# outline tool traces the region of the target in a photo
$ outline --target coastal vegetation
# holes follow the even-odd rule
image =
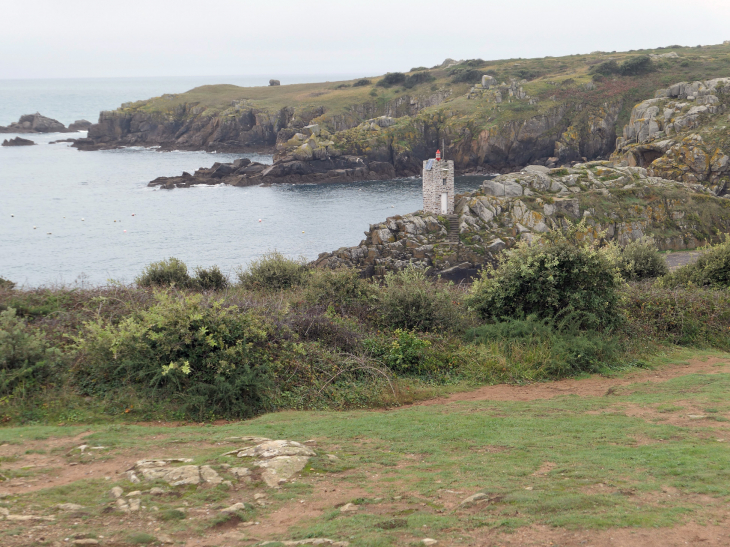
[[[433,280],[413,268],[385,275],[382,283],[361,279],[356,269],[321,270],[272,252],[239,273],[235,283],[213,268],[188,276],[186,264],[173,258],[148,266],[134,285],[112,285],[94,288],[16,288],[7,283],[0,287],[0,414],[6,423],[105,422],[169,419],[192,420],[236,419],[281,409],[347,409],[394,406],[483,384],[536,382],[595,372],[605,373],[639,366],[677,346],[730,351],[730,283],[727,273],[728,241],[704,250],[701,260],[662,277],[661,256],[647,239],[621,251],[576,237],[582,226],[542,234],[540,245],[520,243],[470,287]]]
[[[390,162],[398,174],[413,174],[420,162],[441,147],[459,170],[483,168],[502,171],[534,163],[563,165],[583,159],[605,158],[615,151],[616,141],[637,103],[654,97],[658,90],[683,82],[706,81],[730,76],[730,44],[698,47],[673,46],[625,52],[599,52],[561,57],[493,60],[447,60],[440,65],[345,81],[247,88],[225,85],[203,86],[189,91],[125,104],[114,112],[104,112],[80,147],[110,147],[128,145],[158,145],[169,148],[244,151],[251,148],[271,150],[284,158],[294,151],[287,148],[290,138],[310,123],[328,131],[326,155],[358,155],[369,161]],[[392,118],[385,126],[372,122],[381,116]]]

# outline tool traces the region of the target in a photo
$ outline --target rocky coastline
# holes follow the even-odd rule
[[[67,133],[87,130],[94,124],[85,120],[78,120],[74,122],[67,127],[62,123],[54,119],[44,116],[38,113],[21,116],[18,122],[14,122],[7,126],[0,126],[0,133],[18,133],[22,134],[31,133]]]
[[[37,144],[31,140],[18,137],[16,137],[12,139],[4,139],[0,146],[9,147],[28,146],[32,146]]]
[[[313,264],[319,268],[357,268],[363,277],[381,278],[390,272],[413,267],[445,280],[460,281],[474,277],[488,264],[494,264],[503,250],[513,247],[520,241],[531,241],[537,234],[585,219],[585,238],[615,241],[622,245],[645,236],[653,237],[660,250],[694,249],[708,242],[718,241],[720,234],[730,232],[730,198],[717,196],[703,184],[682,182],[651,176],[646,168],[622,166],[603,161],[577,164],[569,168],[549,169],[542,166],[532,166],[485,181],[480,189],[456,197],[455,214],[449,217],[421,212],[390,217],[383,222],[371,225],[359,245],[321,254]],[[453,222],[458,226],[458,242],[450,241],[448,235]]]

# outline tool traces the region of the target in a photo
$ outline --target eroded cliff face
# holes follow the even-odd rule
[[[719,238],[718,234],[730,232],[730,199],[718,198],[701,184],[685,183],[650,176],[645,169],[638,167],[616,167],[606,162],[591,162],[557,170],[533,166],[519,172],[505,174],[484,182],[480,190],[457,196],[453,220],[420,211],[407,215],[391,217],[382,223],[371,225],[359,245],[320,255],[315,264],[321,267],[354,267],[360,269],[364,276],[381,276],[411,266],[448,279],[460,279],[474,274],[487,263],[494,263],[502,251],[514,246],[520,240],[531,240],[538,234],[586,219],[585,238],[618,241],[622,245],[645,236],[652,236],[660,249],[691,249]],[[459,223],[459,244],[449,243],[447,236],[452,221]]]
[[[293,133],[310,124],[318,124],[334,132],[348,129],[361,123],[364,118],[379,116],[398,117],[415,115],[425,108],[438,105],[451,95],[451,90],[443,89],[423,95],[405,95],[383,104],[377,101],[353,105],[343,114],[331,114],[326,106],[311,105],[297,108],[287,107],[274,111],[248,106],[247,100],[235,101],[225,110],[212,112],[196,103],[182,104],[167,112],[146,109],[144,102],[124,106],[118,110],[101,112],[98,123],[91,126],[86,139],[80,139],[76,146],[82,149],[96,149],[126,146],[158,146],[169,149],[243,152],[253,150],[274,151],[279,131],[286,129]]]
[[[629,122],[623,129],[623,136],[617,142],[617,148],[611,159],[617,162],[644,167],[652,175],[678,181],[701,183],[717,195],[725,195],[730,183],[730,158],[726,114],[730,100],[730,78],[718,78],[711,80],[689,83],[683,82],[658,91],[655,98],[644,101],[633,108]]]
[[[368,120],[349,130],[339,132],[333,136],[334,143],[343,153],[363,156],[374,161],[387,161],[393,164],[400,175],[419,175],[423,160],[433,156],[439,147],[454,162],[457,169],[462,172],[472,170],[505,171],[536,163],[553,166],[606,157],[613,151],[616,138],[615,129],[621,107],[621,102],[590,108],[582,104],[561,104],[540,114],[522,119],[496,123],[460,119],[446,106],[434,111],[424,112],[412,118],[400,118],[387,125],[381,124],[379,119]]]
[[[273,113],[251,108],[238,110],[225,116],[209,115],[202,106],[184,104],[166,114],[129,109],[101,112],[98,123],[90,127],[87,138],[76,141],[79,148],[111,148],[123,146],[159,146],[170,149],[235,151],[250,149],[266,149],[274,146],[278,131],[292,120],[294,114],[286,109]]]

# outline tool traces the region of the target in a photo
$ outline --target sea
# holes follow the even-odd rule
[[[422,206],[421,179],[414,178],[335,184],[277,185],[266,187],[197,186],[185,189],[163,190],[147,187],[148,182],[160,176],[172,176],[243,157],[270,164],[273,157],[262,154],[230,154],[183,151],[164,152],[153,148],[131,147],[116,150],[81,152],[58,140],[86,136],[80,133],[20,135],[36,142],[36,146],[0,148],[0,276],[26,288],[95,286],[111,283],[131,283],[147,264],[173,256],[184,261],[189,267],[217,265],[230,276],[268,252],[277,251],[289,257],[313,260],[321,253],[359,244],[370,224],[384,221],[389,216],[417,211]],[[116,109],[121,103],[185,91],[200,85],[223,83],[244,86],[268,85],[268,77],[207,77],[179,78],[132,78],[41,80],[0,80],[0,125],[8,125],[24,114],[38,112],[67,124],[81,118],[96,122],[100,111]],[[282,84],[351,79],[359,75],[312,74],[281,77]],[[456,177],[457,193],[477,188],[483,177]],[[16,134],[1,134],[0,140],[14,138]]]

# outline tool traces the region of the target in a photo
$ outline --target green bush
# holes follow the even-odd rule
[[[454,71],[452,78],[452,83],[472,83],[470,84],[480,83],[483,75],[484,71],[476,69],[471,69],[469,70],[462,70]]]
[[[423,272],[414,268],[409,268],[399,272],[386,274],[384,286],[380,288],[376,297],[375,309],[379,323],[384,327],[426,331],[439,329],[459,331],[463,329],[469,313],[461,305],[460,298],[453,293],[450,285],[435,283],[427,278]]]
[[[16,309],[10,308],[0,313],[0,398],[11,395],[22,396],[28,393],[40,389],[52,376],[55,366],[59,363],[61,356],[60,350],[50,347],[42,333],[31,329],[23,319],[16,317]]]
[[[491,347],[493,355],[501,357],[503,372],[511,369],[510,375],[522,378],[534,380],[567,376],[585,372],[596,372],[619,365],[621,361],[621,349],[616,339],[591,331],[566,330],[549,319],[538,319],[535,315],[522,319],[509,319],[492,324],[484,325],[468,332],[467,341]],[[524,368],[526,364],[531,370],[515,374],[514,369]]]
[[[669,288],[663,287],[658,283],[638,283],[629,285],[624,289],[621,307],[626,320],[623,326],[628,336],[643,343],[656,344],[667,344],[707,348],[716,348],[730,352],[730,291],[692,286]]]
[[[634,281],[649,278],[656,278],[668,274],[668,268],[663,256],[659,252],[652,237],[644,237],[638,240],[632,241],[622,248],[616,244],[612,245],[608,253],[613,264],[624,279]]]
[[[382,79],[378,81],[376,85],[382,87],[391,87],[397,85],[403,84],[406,80],[406,75],[398,71],[393,73],[387,73]]]
[[[14,288],[16,284],[13,282],[4,278],[0,277],[0,289],[5,289],[9,290]]]
[[[619,317],[617,311],[620,277],[604,253],[580,241],[580,235],[587,230],[583,221],[564,230],[555,230],[547,233],[532,245],[522,242],[513,250],[504,253],[498,268],[488,267],[473,285],[467,302],[483,319],[523,318],[533,314],[540,318],[559,319],[579,324],[582,328],[600,328],[614,325]]]
[[[373,285],[360,279],[360,272],[352,267],[338,270],[320,269],[313,270],[305,290],[305,297],[308,302],[328,307],[332,306],[337,310],[342,311],[354,305],[365,304],[372,300],[374,292]]]
[[[280,253],[274,251],[264,255],[259,259],[254,261],[244,270],[238,273],[239,281],[244,288],[257,290],[279,290],[286,289],[303,284],[307,280],[308,268],[302,260],[295,260],[287,258]]]
[[[420,72],[406,77],[404,84],[404,88],[410,89],[418,85],[425,83],[429,83],[435,81],[436,79],[435,77],[427,72]]]
[[[627,76],[633,76],[645,74],[656,69],[651,58],[647,55],[640,55],[642,56],[631,57],[623,62],[619,65],[615,60],[606,61],[595,66],[592,70],[592,72],[605,76],[616,74]]]
[[[368,86],[372,84],[372,80],[364,78],[359,80],[358,80],[351,85],[354,87],[361,87]]]
[[[188,273],[187,265],[177,258],[172,257],[162,261],[151,263],[144,269],[142,274],[136,279],[136,283],[140,286],[145,287],[154,287],[175,286],[179,288],[186,288],[192,285],[192,280]]]
[[[225,306],[221,300],[205,300],[201,294],[174,295],[163,291],[154,293],[154,301],[149,308],[134,312],[116,324],[101,319],[85,324],[84,333],[75,340],[81,357],[75,371],[76,383],[83,392],[92,395],[102,395],[113,389],[131,386],[155,391],[159,395],[179,402],[185,414],[200,419],[212,417],[248,417],[265,409],[267,405],[267,391],[270,387],[269,366],[274,349],[269,340],[270,333],[266,324],[251,312],[246,312],[234,305]]]
[[[610,60],[601,63],[592,68],[592,72],[605,76],[611,75],[619,73],[619,68],[618,63],[614,60]]]
[[[363,344],[373,357],[380,361],[392,371],[399,374],[420,374],[433,371],[429,366],[428,353],[431,343],[418,337],[415,333],[407,330],[396,329],[393,334],[392,339],[377,338],[365,340]]]
[[[664,287],[675,287],[680,285],[709,286],[724,288],[730,287],[730,235],[726,235],[722,243],[702,249],[702,254],[694,264],[689,264],[678,269],[664,277],[659,283]]]
[[[213,290],[218,291],[226,289],[229,284],[228,278],[223,274],[218,266],[215,265],[207,269],[200,267],[195,267],[195,275],[193,282],[197,287],[203,290]]]
[[[640,55],[642,56],[632,57],[624,61],[619,67],[619,72],[621,75],[628,76],[642,75],[655,70],[654,64],[648,55]]]
[[[411,69],[409,72],[414,72],[425,71],[430,70],[426,67],[424,66],[421,66],[412,68]]]

